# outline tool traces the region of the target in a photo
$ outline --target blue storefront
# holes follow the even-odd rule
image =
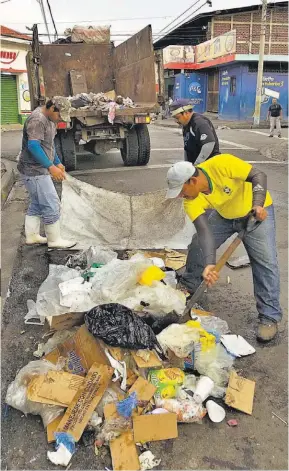
[[[202,113],[206,110],[207,88],[207,73],[198,73],[194,72],[192,73],[182,73],[175,75],[174,92],[174,99],[187,98],[191,100],[194,104],[194,110],[197,112]]]
[[[251,64],[238,63],[219,68],[219,115],[220,119],[231,120],[248,120],[252,121],[255,105],[257,74],[257,65]],[[261,120],[265,120],[267,114],[268,108],[272,102],[272,95],[279,95],[278,100],[283,109],[283,119],[288,119],[288,71],[280,72],[267,72],[266,67],[263,76],[262,100],[261,109]]]

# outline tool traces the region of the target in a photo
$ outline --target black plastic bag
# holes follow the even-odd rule
[[[150,327],[135,313],[123,305],[115,303],[110,303],[97,306],[85,314],[85,323],[88,329],[95,337],[100,338],[107,344],[111,346],[131,349],[135,350],[142,349],[155,349],[162,359],[166,358],[162,349],[158,342],[154,333]]]

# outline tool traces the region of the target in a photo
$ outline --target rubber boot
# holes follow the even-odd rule
[[[69,249],[75,246],[76,242],[71,241],[62,239],[61,237],[60,230],[60,224],[59,219],[57,222],[53,224],[45,225],[45,232],[47,237],[48,243],[48,248],[61,249]]]
[[[47,244],[47,238],[40,235],[40,222],[41,220],[39,216],[32,216],[26,215],[25,220],[25,226],[26,244],[28,245]]]

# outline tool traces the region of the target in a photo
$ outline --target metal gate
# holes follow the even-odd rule
[[[7,75],[1,74],[1,124],[13,124],[18,123],[18,109],[17,86],[16,75]]]
[[[207,106],[207,111],[214,112],[218,112],[219,96],[219,70],[217,69],[213,69],[208,72],[208,85]]]

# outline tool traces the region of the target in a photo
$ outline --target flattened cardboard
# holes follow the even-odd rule
[[[134,439],[135,443],[144,443],[154,441],[164,440],[176,438],[178,437],[177,419],[177,415],[173,413],[167,413],[165,414],[156,414],[136,416],[133,419],[133,425]]]
[[[246,379],[240,376],[238,376],[236,372],[231,372],[228,387],[226,393],[225,403],[229,406],[236,409],[248,414],[252,415],[253,408],[253,404],[255,388],[255,382],[251,380]]]
[[[40,403],[42,398],[50,399],[54,401],[59,402],[68,406],[70,404],[78,390],[82,385],[84,381],[83,377],[75,375],[61,371],[50,371],[45,376],[44,380],[40,386],[38,391],[39,401]]]
[[[43,404],[47,404],[61,406],[65,407],[65,404],[61,403],[61,402],[50,399],[39,397],[38,392],[44,381],[46,375],[39,375],[32,379],[29,384],[27,388],[27,395],[28,399],[35,402],[39,402]]]
[[[150,401],[157,389],[156,387],[145,379],[141,377],[139,377],[135,382],[131,388],[130,387],[129,393],[130,395],[133,391],[137,393],[137,400],[140,401]],[[142,413],[143,409],[144,408],[138,407],[136,411],[134,411],[133,415],[139,415]]]
[[[113,370],[110,366],[94,363],[90,369],[83,383],[83,384],[77,392],[73,400],[69,406],[62,420],[57,429],[58,432],[66,432],[72,435],[75,441],[78,442],[93,412],[100,401],[104,393],[108,387],[113,374]]]
[[[116,471],[121,471],[140,470],[140,465],[136,446],[134,442],[133,432],[130,430],[124,432],[118,437],[110,442],[110,450],[112,459],[113,469]],[[104,411],[105,419],[114,418],[120,417],[119,416],[116,409],[116,404],[111,403],[104,406]]]
[[[54,442],[55,441],[55,437],[54,434],[56,431],[63,417],[63,414],[62,414],[55,419],[49,424],[48,425],[46,430],[47,434],[47,442],[50,443]]]
[[[56,316],[49,316],[45,318],[45,329],[48,330],[68,330],[75,326],[79,326],[83,324],[84,320],[84,312],[82,313],[67,313],[62,315]]]
[[[191,312],[198,316],[212,316],[213,314],[211,312],[200,310],[193,308],[192,308]]]
[[[139,356],[137,355],[135,351],[131,351],[131,354],[138,368],[158,368],[162,367],[162,364],[155,352],[151,351],[150,352],[149,351],[150,355],[147,362]]]
[[[60,357],[66,358],[65,371],[82,376],[86,374],[93,364],[96,363],[106,365],[110,364],[104,352],[101,348],[99,341],[91,335],[84,324],[83,326],[78,329],[74,335],[59,345],[51,352],[44,357],[47,360],[56,365]]]

